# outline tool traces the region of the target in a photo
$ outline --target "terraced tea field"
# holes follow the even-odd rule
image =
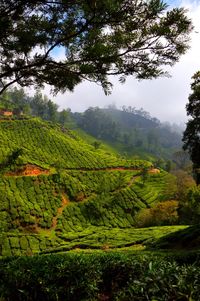
[[[136,223],[135,216],[142,208],[149,208],[158,202],[173,199],[175,189],[172,184],[174,180],[173,176],[161,170],[155,170],[150,162],[139,160],[134,161],[122,159],[86,144],[72,132],[64,131],[59,126],[33,119],[29,120],[5,121],[0,123],[0,136],[3,142],[0,146],[1,173],[0,182],[0,222],[1,239],[0,256],[12,255],[31,254],[43,252],[48,252],[78,248],[111,248],[144,243],[151,232],[153,237],[161,236],[172,231],[177,228],[167,228],[166,232],[150,230],[147,235],[140,230],[134,228]],[[19,148],[23,150],[13,166],[5,166],[6,158],[14,151]],[[143,173],[146,169],[146,175],[144,180]]]
[[[112,167],[116,167],[120,166],[131,167],[151,166],[151,163],[140,160],[133,161],[117,158],[116,156],[101,150],[95,150],[93,146],[86,143],[73,132],[62,127],[51,123],[42,121],[36,118],[25,120],[5,120],[0,122],[0,139],[1,143],[0,148],[0,163],[4,163],[5,159],[16,149],[22,149],[22,154],[20,157],[20,164],[34,164],[44,168],[84,168],[88,169]]]

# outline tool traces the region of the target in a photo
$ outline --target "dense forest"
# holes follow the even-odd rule
[[[100,140],[102,140],[113,145],[123,154],[139,154],[141,158],[142,153],[147,153],[153,157],[169,159],[172,159],[172,154],[181,149],[182,144],[180,131],[176,132],[178,127],[162,124],[158,119],[150,117],[150,114],[142,109],[137,110],[131,107],[128,108],[124,107],[120,110],[116,108],[112,108],[102,109],[95,107],[94,108],[90,108],[83,113],[74,113],[73,116],[78,126],[86,132]]]

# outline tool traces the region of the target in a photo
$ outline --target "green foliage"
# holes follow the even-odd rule
[[[0,122],[0,134],[2,143],[0,147],[0,158],[2,162],[19,147],[23,148],[23,152],[20,156],[24,165],[17,165],[11,173],[3,171],[0,180],[0,229],[4,238],[0,252],[1,256],[42,253],[73,249],[77,247],[86,248],[102,248],[107,245],[111,248],[121,247],[141,241],[145,241],[149,235],[134,232],[136,223],[135,216],[142,209],[153,205],[157,202],[168,199],[173,193],[172,184],[174,177],[166,172],[157,170],[155,174],[151,172],[152,166],[150,162],[142,160],[128,160],[108,154],[102,149],[95,150],[91,145],[87,144],[71,131],[63,132],[60,126],[37,119],[28,120],[8,120]],[[47,174],[22,174],[28,165],[40,173],[45,172]],[[148,176],[144,184],[142,180],[141,171],[146,168]],[[171,190],[166,190],[169,185]]]
[[[159,203],[158,203],[154,206],[151,208],[144,209],[140,211],[136,217],[136,225],[139,227],[145,227],[163,225],[168,225],[177,224],[178,220],[178,214],[177,210],[178,208],[178,202],[173,200],[169,200],[171,201],[167,201]]]
[[[195,186],[196,186],[194,178],[186,172],[182,170],[176,170],[172,173],[176,176],[177,190],[177,198],[179,201],[185,203],[183,202],[187,201],[187,194],[189,189]]]
[[[144,184],[142,178],[138,178],[135,182],[133,188],[132,188],[139,198],[143,200],[150,206],[160,201],[166,201],[164,200],[174,199],[176,194],[177,189],[174,176],[166,172],[161,170],[161,171],[157,173],[149,174]]]
[[[180,209],[180,215],[182,219],[183,223],[193,224],[197,224],[199,223],[200,211],[200,185],[196,186],[194,186],[188,190],[187,197],[184,203],[181,204]]]
[[[5,163],[2,164],[4,168],[5,165],[5,167],[7,166],[11,167],[17,165],[15,164],[19,163],[19,157],[22,156],[23,152],[23,149],[22,148],[18,148],[18,149],[12,151],[11,154],[9,154],[7,158]]]
[[[144,185],[146,180],[148,179],[148,168],[144,167],[145,168],[142,168],[141,172],[141,176],[143,184]]]
[[[85,220],[84,228],[78,227],[68,221],[68,229],[63,221],[61,224],[59,219],[57,230],[61,226],[66,228],[61,231],[57,231],[56,235],[52,234],[48,231],[44,229],[43,230],[37,229],[38,233],[31,233],[27,228],[26,233],[12,232],[2,232],[0,236],[1,246],[1,256],[22,255],[40,254],[60,252],[72,250],[77,250],[81,249],[86,250],[100,250],[105,248],[112,250],[127,248],[127,250],[144,249],[150,245],[155,244],[163,237],[163,238],[169,234],[187,228],[184,226],[171,226],[153,227],[141,229],[126,226],[126,228],[98,226],[94,226],[88,225]],[[68,218],[66,214],[64,218]]]
[[[2,179],[1,186],[3,193],[1,197],[2,200],[0,204],[0,211],[2,215],[7,216],[7,218],[4,222],[4,227],[2,224],[2,227],[8,230],[17,227],[20,229],[30,228],[33,232],[35,227],[31,228],[33,225],[45,227],[50,228],[52,218],[56,215],[57,209],[61,204],[61,197],[57,190],[58,188],[56,184],[52,182],[52,177],[47,178],[45,179],[41,176],[37,178],[31,177],[24,177],[16,178],[6,177]],[[3,198],[5,200],[3,203]],[[44,187],[45,191],[43,192]]]
[[[128,110],[124,108],[120,109],[109,107],[106,109],[101,109],[97,107],[91,107],[82,113],[75,113],[71,115],[79,127],[97,139],[100,139],[108,143],[120,153],[128,155],[138,154],[140,158],[146,155],[152,156],[157,166],[163,169],[169,168],[169,164],[164,160],[172,159],[172,155],[175,149],[179,149],[182,145],[181,141],[182,135],[175,132],[173,128],[164,124],[161,124],[159,120],[150,116],[150,114],[142,109],[138,110],[132,107]],[[156,159],[159,155],[160,160]]]
[[[180,256],[166,256],[146,254],[142,256],[137,254],[115,253],[103,252],[105,253],[87,254],[79,254],[73,253],[45,256],[24,257],[16,259],[5,259],[0,261],[0,297],[8,301],[13,300],[58,300],[81,301],[85,300],[92,301],[107,298],[107,300],[156,300],[160,301],[167,300],[198,300],[200,287],[199,282],[199,268],[200,264],[198,259],[193,265],[194,259],[191,264],[182,258],[182,263],[180,263]]]
[[[189,97],[189,102],[186,107],[187,113],[187,115],[191,116],[191,119],[187,122],[187,126],[183,136],[184,148],[185,149],[187,149],[190,155],[191,159],[193,163],[194,172],[196,176],[196,180],[197,184],[200,184],[200,155],[199,157],[200,149],[200,108],[199,104],[200,96],[200,72],[196,72],[193,77],[193,82],[191,85],[192,93]]]
[[[102,143],[98,141],[94,141],[93,145],[95,149],[99,149],[101,144]]]
[[[170,249],[174,250],[175,249],[183,249],[188,250],[195,249],[199,249],[200,233],[200,227],[199,223],[195,225],[178,230],[173,233],[170,233],[165,236],[161,237],[157,240],[155,241],[151,241],[150,244],[151,248],[160,249]]]
[[[0,152],[0,162],[3,162],[11,153],[17,149],[23,149],[23,153],[20,156],[24,163],[32,163],[44,167],[57,165],[58,160],[61,167],[64,168],[85,168],[87,169],[113,167],[123,166],[126,167],[139,167],[143,164],[146,166],[151,166],[151,163],[140,160],[130,161],[132,160],[118,159],[113,155],[107,155],[106,152],[101,150],[97,153],[92,146],[88,145],[78,137],[72,131],[63,132],[59,125],[54,125],[51,123],[43,122],[38,119],[27,120],[5,121],[0,123],[0,135],[1,139]]]
[[[124,82],[127,75],[134,75],[139,79],[150,79],[167,74],[160,67],[164,65],[173,65],[188,48],[188,36],[192,28],[191,23],[183,9],[175,8],[166,12],[166,6],[162,1],[152,0],[148,2],[144,1],[137,2],[108,0],[94,2],[88,1],[51,2],[41,1],[32,1],[28,3],[21,0],[17,2],[8,0],[3,0],[0,10],[1,20],[0,27],[5,29],[0,33],[0,68],[1,72],[0,76],[2,88],[1,92],[14,83],[24,86],[36,85],[40,87],[45,83],[52,85],[55,92],[68,90],[72,91],[76,85],[85,79],[96,82],[101,84],[106,93],[109,93],[111,84],[106,76],[113,75],[121,75],[120,81]],[[58,61],[53,52],[54,49],[64,48],[65,58]],[[40,54],[32,52],[38,47],[41,49]]]
[[[183,150],[179,150],[181,151],[177,151],[174,153],[173,154],[172,158],[179,170],[180,169],[185,170],[187,169],[189,164],[190,164],[190,160],[188,152],[187,152]]]
[[[3,194],[1,195],[0,210],[4,223],[1,223],[1,229],[9,240],[2,244],[2,255],[26,254],[29,250],[33,253],[50,249],[55,250],[57,243],[61,248],[66,248],[70,249],[81,244],[85,246],[91,247],[95,246],[99,248],[108,243],[114,247],[132,242],[133,244],[132,236],[127,229],[135,225],[135,215],[141,208],[145,208],[147,203],[147,197],[138,196],[139,191],[143,191],[139,186],[134,184],[135,177],[139,177],[140,171],[121,170],[113,171],[93,170],[95,171],[72,171],[64,172],[58,177],[56,174],[52,175],[42,175],[35,177],[2,177],[1,187]],[[124,229],[124,235],[120,238],[120,230],[114,235],[108,234],[112,228]],[[16,238],[20,240],[17,246],[10,243],[10,238],[14,233]],[[25,235],[27,242],[27,249],[25,250],[26,243],[22,242],[21,235]],[[74,233],[75,241],[69,240],[70,233]],[[68,198],[70,203],[63,204],[63,197]],[[155,200],[159,197],[159,191],[156,191]],[[160,193],[160,197],[163,197],[161,188]],[[90,239],[88,234],[92,230]],[[159,175],[159,181],[163,178]],[[20,233],[16,234],[16,228]],[[14,231],[12,235],[8,232]],[[156,175],[149,175],[150,178]],[[105,231],[101,229],[105,226]],[[83,233],[86,229],[86,235]]]

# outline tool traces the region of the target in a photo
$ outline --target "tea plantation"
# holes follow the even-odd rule
[[[41,253],[75,249],[80,248],[84,249],[89,248],[95,249],[124,247],[143,243],[150,237],[159,238],[163,235],[175,231],[178,227],[167,227],[164,231],[153,227],[150,232],[134,228],[136,224],[136,215],[141,209],[149,208],[159,202],[173,199],[176,188],[173,184],[174,180],[173,176],[161,170],[155,170],[150,162],[139,160],[132,161],[123,159],[100,149],[96,150],[93,146],[86,143],[75,133],[59,126],[34,118],[19,120],[1,120],[0,125],[0,136],[1,140],[0,153],[1,174],[0,179],[0,241],[0,255],[4,256]],[[14,161],[9,161],[19,148],[20,152]]]
[[[14,120],[0,120],[0,139],[1,143],[0,148],[0,163],[3,163],[10,154],[17,149],[21,149],[22,153],[20,157],[21,164],[25,164],[30,163],[38,165],[45,168],[47,167],[51,168],[55,167],[64,169],[65,168],[84,168],[88,169],[99,168],[103,168],[115,166],[116,167],[120,166],[131,167],[152,166],[149,162],[139,161],[132,162],[129,160],[120,159],[110,153],[108,154],[99,150],[95,150],[93,146],[87,144],[82,140],[73,132],[58,125],[53,124],[49,122],[44,122],[37,118],[32,119]]]
[[[34,118],[16,120],[6,119],[0,121],[0,292],[0,300],[4,301],[63,300],[98,301],[161,300],[179,300],[198,301],[200,284],[199,264],[199,252],[180,253],[173,250],[177,248],[176,237],[180,246],[187,244],[191,239],[196,247],[199,229],[181,225],[173,225],[138,228],[138,216],[156,208],[161,204],[177,203],[174,199],[177,189],[174,176],[160,169],[155,169],[151,162],[140,160],[126,160],[107,150],[97,149],[83,140],[74,132],[60,126]],[[172,249],[171,253],[160,249]]]

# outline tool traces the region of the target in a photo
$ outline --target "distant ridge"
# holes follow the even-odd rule
[[[152,156],[167,159],[171,159],[173,153],[182,147],[181,134],[171,127],[169,125],[163,124],[157,119],[151,117],[149,113],[142,110],[135,110],[134,108],[127,110],[121,110],[114,108],[101,109],[97,107],[87,109],[84,113],[74,113],[72,116],[79,127],[86,132],[96,138],[111,145],[114,149],[118,150],[121,154],[126,153],[129,155],[139,155],[147,158]]]

